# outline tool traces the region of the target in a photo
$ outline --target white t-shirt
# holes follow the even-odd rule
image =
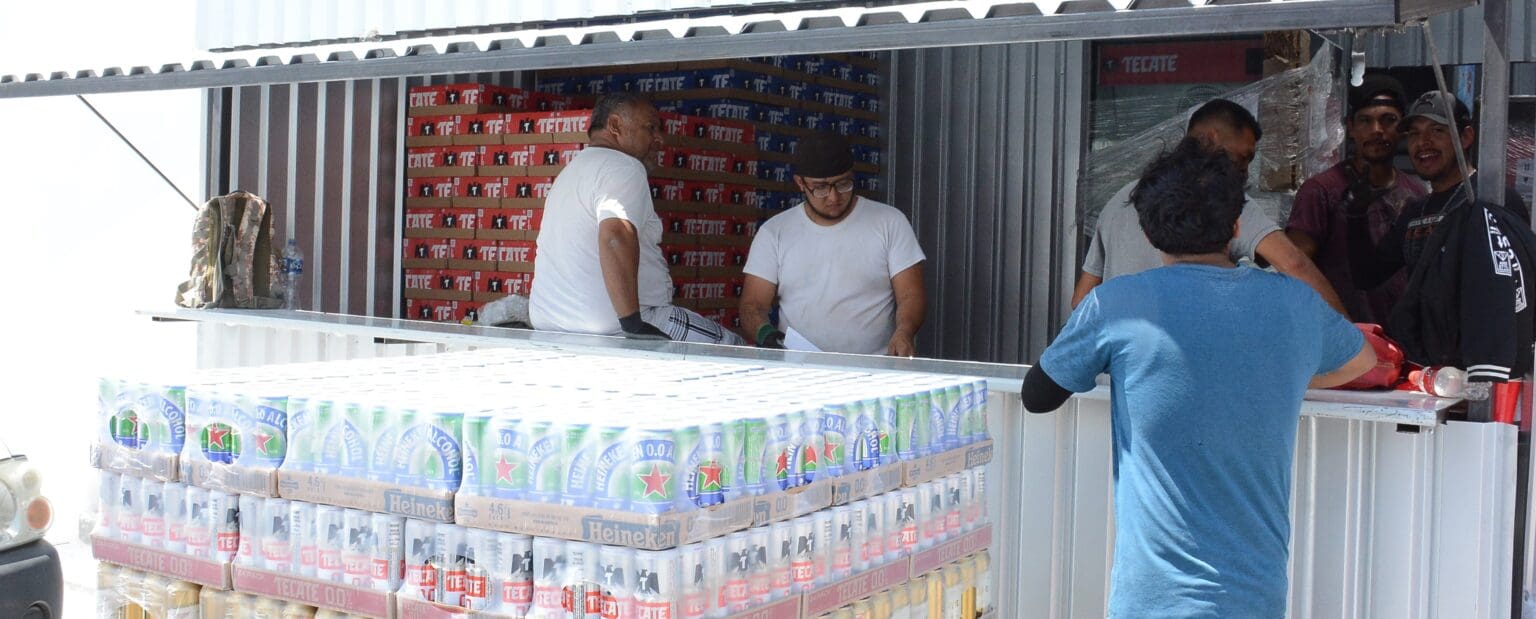
[[[793,329],[822,351],[865,354],[884,354],[895,329],[896,305],[890,278],[926,259],[905,216],[892,206],[859,197],[846,219],[831,226],[818,225],[806,215],[803,203],[766,221],[755,237],[743,272],[776,284],[779,298],[781,330]]]
[[[599,222],[610,217],[630,221],[636,228],[639,248],[638,295],[641,307],[669,305],[674,295],[669,269],[659,247],[663,227],[654,209],[645,167],[640,161],[620,151],[594,146],[581,151],[556,178],[546,199],[542,227],[537,240],[534,279],[529,306],[530,320],[535,329],[590,334],[617,334],[621,330],[604,282],[600,260],[598,233]]]
[[[1128,275],[1163,266],[1161,254],[1146,237],[1140,225],[1138,215],[1129,198],[1139,181],[1132,181],[1113,196],[1100,213],[1095,231],[1082,270],[1106,281],[1124,275]],[[1239,234],[1229,246],[1230,257],[1235,261],[1242,258],[1255,259],[1259,243],[1270,234],[1281,229],[1247,196],[1239,217],[1240,227]]]

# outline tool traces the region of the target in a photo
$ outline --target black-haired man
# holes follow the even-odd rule
[[[654,209],[648,181],[648,168],[654,165],[663,140],[658,111],[647,100],[628,92],[604,96],[594,107],[589,127],[590,147],[579,152],[556,178],[546,199],[542,227],[536,246],[535,281],[529,304],[530,321],[536,329],[591,334],[622,334],[632,338],[685,340],[710,343],[743,344],[741,338],[713,321],[686,309],[671,305],[674,289],[667,263],[659,248],[663,227]]]
[[[1407,104],[1401,85],[1387,74],[1366,75],[1361,85],[1350,90],[1346,131],[1353,147],[1352,157],[1305,181],[1299,189],[1285,230],[1297,247],[1316,263],[1339,295],[1354,322],[1384,324],[1406,285],[1406,277],[1400,273],[1373,289],[1358,288],[1350,276],[1346,211],[1365,211],[1373,241],[1378,241],[1388,232],[1404,205],[1426,194],[1422,181],[1400,172],[1392,165],[1399,146],[1399,129]]]
[[[785,347],[787,335],[790,347],[809,348],[832,352],[913,356],[913,337],[924,320],[925,302],[922,274],[924,255],[905,216],[893,207],[854,194],[854,163],[848,142],[836,134],[818,133],[801,140],[797,146],[794,181],[806,196],[802,203],[767,220],[754,238],[746,265],[740,308],[741,324],[764,347]],[[776,298],[780,307],[778,326],[768,319]]]
[[[1112,378],[1115,536],[1108,614],[1118,617],[1279,617],[1285,615],[1292,459],[1301,403],[1307,386],[1324,387],[1346,383],[1371,368],[1376,358],[1358,330],[1305,285],[1289,277],[1234,265],[1229,247],[1242,233],[1243,180],[1228,158],[1191,138],[1150,164],[1132,195],[1139,224],[1166,266],[1111,280],[1087,293],[1060,334],[1026,376],[1022,397],[1030,412],[1055,411],[1071,393],[1094,389],[1098,375],[1107,371]]]
[[[1409,284],[1386,326],[1388,334],[1402,344],[1408,360],[1425,365],[1449,365],[1466,369],[1469,381],[1467,397],[1475,401],[1487,400],[1488,383],[1502,383],[1522,377],[1531,370],[1533,321],[1536,315],[1530,305],[1528,268],[1536,268],[1525,206],[1513,192],[1507,193],[1505,207],[1471,199],[1475,180],[1462,172],[1452,132],[1459,138],[1464,154],[1470,154],[1476,135],[1469,108],[1445,91],[1430,91],[1414,102],[1405,118],[1407,147],[1415,172],[1431,184],[1431,195],[1407,205],[1379,244],[1371,243],[1366,213],[1358,209],[1348,212],[1351,274],[1359,287],[1373,286],[1405,268]]]
[[[1160,265],[1158,252],[1147,240],[1139,226],[1135,211],[1130,205],[1130,195],[1136,184],[1132,182],[1112,197],[1100,213],[1094,235],[1072,298],[1073,308],[1093,288],[1115,277],[1136,273]],[[1315,289],[1328,304],[1343,313],[1344,307],[1322,273],[1257,206],[1245,201],[1240,218],[1244,231],[1230,246],[1233,259],[1261,257],[1280,272],[1300,280]],[[1187,123],[1187,137],[1196,139],[1209,150],[1224,152],[1236,166],[1241,182],[1246,183],[1247,170],[1255,155],[1257,143],[1263,132],[1254,116],[1239,104],[1224,99],[1215,99],[1197,108]]]

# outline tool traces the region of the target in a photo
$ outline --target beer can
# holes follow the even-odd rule
[[[376,433],[371,410],[355,396],[337,404],[341,407],[340,414],[332,431],[325,441],[326,448],[339,447],[339,453],[337,469],[340,476],[351,478],[366,478],[370,461],[369,451],[373,445]]]
[[[635,550],[617,546],[601,546],[599,550],[598,563],[599,580],[601,584],[601,600],[600,615],[602,619],[617,619],[633,617],[635,608],[634,587],[632,582],[635,572]]]
[[[675,466],[677,487],[675,496],[676,510],[689,510],[698,507],[696,485],[703,456],[701,441],[703,433],[698,425],[678,423],[671,431],[672,441],[675,451]]]
[[[963,526],[963,511],[964,505],[960,479],[964,474],[956,473],[945,477],[940,481],[943,495],[944,519],[944,540],[960,536]]]
[[[768,568],[772,599],[777,600],[786,598],[794,594],[795,590],[792,569],[793,562],[796,556],[796,540],[794,524],[790,521],[781,521],[768,526],[769,540]]]
[[[987,417],[989,401],[988,397],[989,393],[987,381],[983,379],[978,379],[972,382],[972,390],[973,396],[970,409],[973,416],[971,433],[974,441],[986,440],[989,436],[988,421]]]
[[[287,429],[287,396],[273,396],[245,394],[235,397],[236,417],[242,426],[236,429],[245,435],[235,448],[237,456],[235,462],[243,467],[263,469],[275,469],[282,464],[286,451]]]
[[[925,549],[936,545],[947,539],[947,510],[944,483],[940,480],[935,480],[919,485],[919,491],[922,503],[920,509],[923,513],[922,523],[926,525],[922,533],[921,544]]]
[[[346,582],[343,561],[346,544],[347,529],[345,519],[345,510],[339,507],[327,505],[317,505],[315,511],[315,526],[317,539],[316,566],[315,578],[324,581],[340,583]]]
[[[881,434],[878,423],[879,401],[874,398],[864,398],[853,404],[856,416],[850,428],[852,434],[849,438],[852,452],[852,460],[857,470],[867,470],[881,464]]]
[[[537,567],[534,577],[533,615],[539,617],[562,617],[565,613],[562,603],[563,589],[567,575],[567,560],[564,540],[550,538],[534,537],[532,543],[533,557]]]
[[[289,396],[288,441],[287,451],[281,468],[285,470],[304,472],[315,471],[318,455],[315,421],[316,398],[309,396]]]
[[[892,465],[900,460],[910,458],[902,458],[898,446],[897,437],[901,430],[901,416],[897,400],[894,395],[884,395],[876,398],[875,419],[878,436],[879,454],[879,461],[881,465]]]
[[[893,619],[926,619],[926,610],[922,616],[914,615],[911,611],[911,582],[898,585],[890,589],[891,597],[892,615]]]
[[[480,464],[485,479],[484,490],[491,496],[504,499],[523,499],[530,488],[529,445],[527,436],[521,428],[521,419],[502,413],[491,416],[484,443],[485,455]]]
[[[210,503],[210,491],[204,488],[193,486],[187,486],[186,493],[187,515],[185,528],[186,540],[186,552],[191,556],[203,559],[212,559],[216,548],[214,528],[215,516]]]
[[[958,434],[961,445],[968,445],[977,441],[976,430],[976,395],[975,391],[976,381],[967,379],[955,385],[960,391],[960,399],[959,406],[960,416]]]
[[[970,475],[972,479],[971,484],[972,491],[971,495],[972,509],[975,515],[971,519],[978,525],[987,520],[988,501],[986,494],[986,479],[987,465],[969,468]]]
[[[931,389],[920,389],[913,395],[917,398],[918,415],[914,427],[918,435],[913,441],[917,451],[918,457],[933,455],[942,451],[943,414],[941,397],[936,397]],[[938,395],[942,396],[941,388]]]
[[[753,606],[765,605],[773,600],[773,587],[769,556],[770,550],[777,553],[777,548],[772,545],[772,536],[770,527],[760,526],[748,530],[751,551],[750,558],[748,592],[749,603]]]
[[[437,601],[437,580],[435,538],[437,524],[415,519],[406,519],[404,525],[405,581],[400,591],[400,595],[413,599],[428,601]]]
[[[713,618],[724,617],[730,613],[729,573],[732,568],[730,564],[730,547],[725,538],[713,538],[704,542],[705,562],[704,578],[708,595],[708,610],[706,616]]]
[[[678,497],[678,456],[680,452],[670,429],[646,428],[637,431],[632,454],[629,479],[633,485],[628,495],[632,511],[644,513],[663,513],[675,510]]]
[[[820,409],[821,415],[822,456],[821,469],[828,477],[839,477],[856,468],[849,460],[849,455],[853,452],[848,449],[848,440],[852,425],[850,421],[856,422],[857,416],[856,403],[827,404]]]
[[[595,456],[591,424],[578,422],[564,422],[560,425],[561,445],[560,456],[563,462],[563,468],[561,484],[561,502],[566,505],[589,506],[592,500],[591,475]]]
[[[435,601],[452,606],[462,606],[467,586],[466,559],[466,531],[464,527],[451,524],[439,524],[435,527],[434,542],[438,587]]]
[[[399,516],[385,514],[369,513],[371,531],[369,556],[371,565],[369,574],[372,587],[375,591],[386,592],[394,592],[401,586],[404,576],[404,519]]]
[[[265,569],[266,565],[258,549],[259,544],[264,537],[262,530],[263,520],[263,499],[249,495],[239,495],[237,501],[237,555],[235,561],[238,565],[259,569]]]
[[[967,532],[975,529],[981,512],[974,500],[973,477],[969,470],[964,470],[954,476],[957,482],[960,505],[960,520],[961,530]]]
[[[957,565],[952,564],[941,570],[942,576],[943,597],[941,606],[943,619],[973,619],[968,617],[963,617],[962,610],[963,593],[965,588],[963,584],[962,571]]]
[[[709,615],[710,601],[713,594],[709,572],[711,568],[705,543],[691,543],[680,548],[680,561],[682,582],[680,615],[686,619],[699,619]]]
[[[528,442],[528,451],[529,487],[525,495],[527,499],[547,503],[560,503],[564,475],[562,457],[562,444],[565,436],[555,428],[553,423],[547,420],[535,419],[523,419],[518,427]]]
[[[459,412],[434,411],[419,412],[414,425],[401,424],[401,437],[395,446],[395,475],[397,483],[434,490],[457,491],[462,479],[462,451],[461,446],[463,414]],[[397,410],[396,415],[402,415],[405,411]]]
[[[862,513],[864,520],[864,545],[860,553],[864,564],[868,568],[872,568],[882,565],[886,562],[885,552],[887,533],[884,526],[885,522],[885,501],[883,495],[873,497],[859,502],[862,507]]]
[[[396,449],[402,429],[399,423],[398,411],[376,403],[358,403],[356,415],[367,419],[368,461],[365,475],[368,480],[383,483],[393,484],[397,482],[395,463]]]
[[[329,475],[339,475],[343,451],[342,441],[346,435],[344,423],[338,423],[339,409],[343,405],[332,397],[316,397],[309,400],[307,404],[311,421],[305,425],[306,431],[302,441],[308,444],[309,452],[313,454],[313,471]],[[354,440],[353,445],[359,444]]]
[[[730,613],[746,611],[750,605],[750,583],[753,559],[753,547],[751,534],[746,531],[739,531],[729,534],[725,539],[726,544],[725,585],[725,606]]]
[[[316,608],[295,602],[289,602],[283,606],[282,610],[281,619],[315,619],[317,611]]]
[[[590,490],[593,505],[598,508],[612,510],[629,510],[629,493],[632,487],[628,477],[630,470],[631,447],[628,442],[629,431],[626,425],[602,424],[594,431],[595,439],[592,451],[594,455],[591,478]]]
[[[765,476],[765,490],[785,490],[796,485],[799,476],[795,473],[800,457],[800,445],[794,438],[791,415],[786,414],[776,414],[768,419],[768,440],[763,472]]]
[[[294,558],[293,563],[296,569],[296,573],[303,577],[314,578],[316,574],[317,563],[318,541],[316,533],[316,508],[314,504],[301,501],[289,501],[289,523],[291,534],[291,553]]]
[[[927,431],[927,403],[919,399],[919,395],[915,393],[904,393],[893,397],[896,410],[895,446],[899,458],[904,461],[914,460],[926,454],[926,444],[923,439]]]
[[[111,539],[120,539],[117,527],[117,519],[122,499],[120,493],[120,475],[103,470],[98,472],[98,520],[92,534]]]
[[[262,539],[259,546],[263,564],[270,570],[280,572],[291,572],[295,570],[293,550],[293,537],[291,517],[291,506],[288,500],[277,498],[270,498],[261,501],[262,513]]]
[[[567,544],[568,570],[571,574],[568,587],[571,597],[570,608],[574,611],[580,610],[587,619],[601,619],[602,594],[600,557],[601,545],[582,542],[571,542]]]
[[[143,508],[143,500],[142,496],[143,480],[137,477],[126,475],[122,475],[119,480],[118,487],[119,499],[116,511],[117,523],[116,530],[121,541],[135,544],[142,543],[141,531]]]
[[[821,586],[837,580],[833,577],[833,558],[836,551],[837,541],[836,521],[831,510],[823,510],[811,514],[815,521],[815,527],[817,536],[815,557],[816,575],[816,585]]]
[[[814,515],[806,515],[792,519],[795,547],[791,562],[791,572],[793,593],[803,593],[814,588],[817,583],[817,565],[819,533]]]
[[[811,407],[798,413],[800,426],[801,453],[798,485],[805,485],[822,478],[825,474],[822,470],[825,441],[821,429],[824,416],[821,407]]]
[[[679,615],[678,606],[681,598],[679,553],[676,549],[663,551],[635,551],[635,585],[636,615],[639,619],[646,619],[660,617],[674,617]]]
[[[164,547],[166,535],[164,496],[164,482],[144,478],[139,484],[142,506],[140,525],[140,543],[147,546],[158,547]]]
[[[868,560],[867,549],[868,534],[866,529],[867,521],[865,513],[867,501],[856,501],[846,506],[848,511],[848,549],[850,574],[860,574],[870,568]]]
[[[767,484],[771,483],[772,468],[765,465],[769,464],[769,421],[761,417],[750,417],[742,420],[744,442],[743,467],[739,476],[744,490],[744,494],[754,496],[761,495],[767,491]]]
[[[459,493],[471,496],[490,496],[490,480],[497,470],[492,465],[495,457],[493,447],[487,442],[492,438],[491,425],[492,414],[487,411],[465,414],[463,424],[463,436],[460,444],[463,456],[462,480]]]
[[[725,499],[725,481],[731,474],[726,470],[724,445],[725,435],[724,425],[717,422],[708,422],[697,427],[698,436],[696,445],[688,457],[684,471],[687,497],[692,506],[706,507],[721,504]],[[691,432],[696,431],[691,427],[678,432]]]
[[[893,591],[888,589],[877,593],[870,597],[872,617],[889,619],[894,617],[895,613],[893,609]]]
[[[873,607],[872,600],[867,597],[854,601],[849,607],[849,611],[850,619],[885,619],[873,614]]]
[[[746,464],[746,426],[744,420],[733,415],[721,422],[723,433],[722,449],[724,454],[721,458],[723,501],[728,501],[748,495],[745,482]]]
[[[975,554],[975,562],[976,604],[978,608],[987,611],[993,609],[992,583],[993,579],[990,562],[989,551],[983,550]]]
[[[494,560],[500,553],[496,546],[499,542],[495,532],[467,527],[465,531],[465,586],[461,601],[461,607],[479,612],[486,610],[491,602],[490,585],[495,569]]]
[[[175,482],[165,482],[162,486],[162,495],[165,523],[165,547],[168,552],[179,554],[187,554],[186,535],[187,517],[187,485]]]
[[[909,556],[918,549],[920,541],[918,513],[919,497],[917,488],[903,488],[891,493],[895,498],[895,517],[894,530],[896,538],[898,552],[896,556]],[[887,547],[888,559],[895,558],[889,554],[891,548]],[[888,508],[892,505],[887,503]]]
[[[959,383],[943,386],[943,445],[945,449],[955,449],[966,443],[970,442],[968,433],[962,429],[964,415],[967,404],[964,400],[964,391]]]
[[[515,616],[521,616],[527,613],[532,604],[534,588],[534,571],[533,538],[527,535],[508,533],[497,533],[499,550],[504,554],[497,560],[497,575],[495,581],[499,587],[500,595],[499,612]]]

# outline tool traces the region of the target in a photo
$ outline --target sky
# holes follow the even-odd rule
[[[0,304],[0,341],[6,350],[0,376],[8,410],[0,419],[0,442],[35,462],[43,474],[43,492],[54,504],[57,513],[49,538],[64,552],[66,574],[95,571],[93,564],[73,560],[79,550],[77,521],[92,509],[96,474],[86,464],[95,423],[96,377],[134,371],[184,371],[194,367],[193,326],[152,322],[137,310],[171,307],[175,287],[186,275],[194,210],[74,97],[0,99],[0,116],[10,120],[0,142],[0,182],[8,224],[0,228],[0,263],[11,265],[7,301]],[[149,4],[100,1],[0,2],[0,75],[185,62],[196,57],[194,3],[190,0],[164,0]],[[200,90],[89,96],[90,101],[191,197],[200,202]],[[86,616],[75,603],[81,592],[66,600],[66,616]]]

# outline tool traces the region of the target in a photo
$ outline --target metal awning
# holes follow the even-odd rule
[[[1205,35],[1300,29],[1326,29],[1393,26],[1472,4],[1473,0],[1186,0],[951,0],[947,1],[863,3],[799,10],[777,4],[751,5],[746,12],[692,16],[634,16],[598,24],[555,24],[496,32],[317,46],[290,50],[286,59],[266,50],[227,53],[209,60],[164,64],[157,69],[146,66],[0,76],[0,98],[221,87],[440,74],[524,70],[777,55],[960,46],[1047,41]]]

